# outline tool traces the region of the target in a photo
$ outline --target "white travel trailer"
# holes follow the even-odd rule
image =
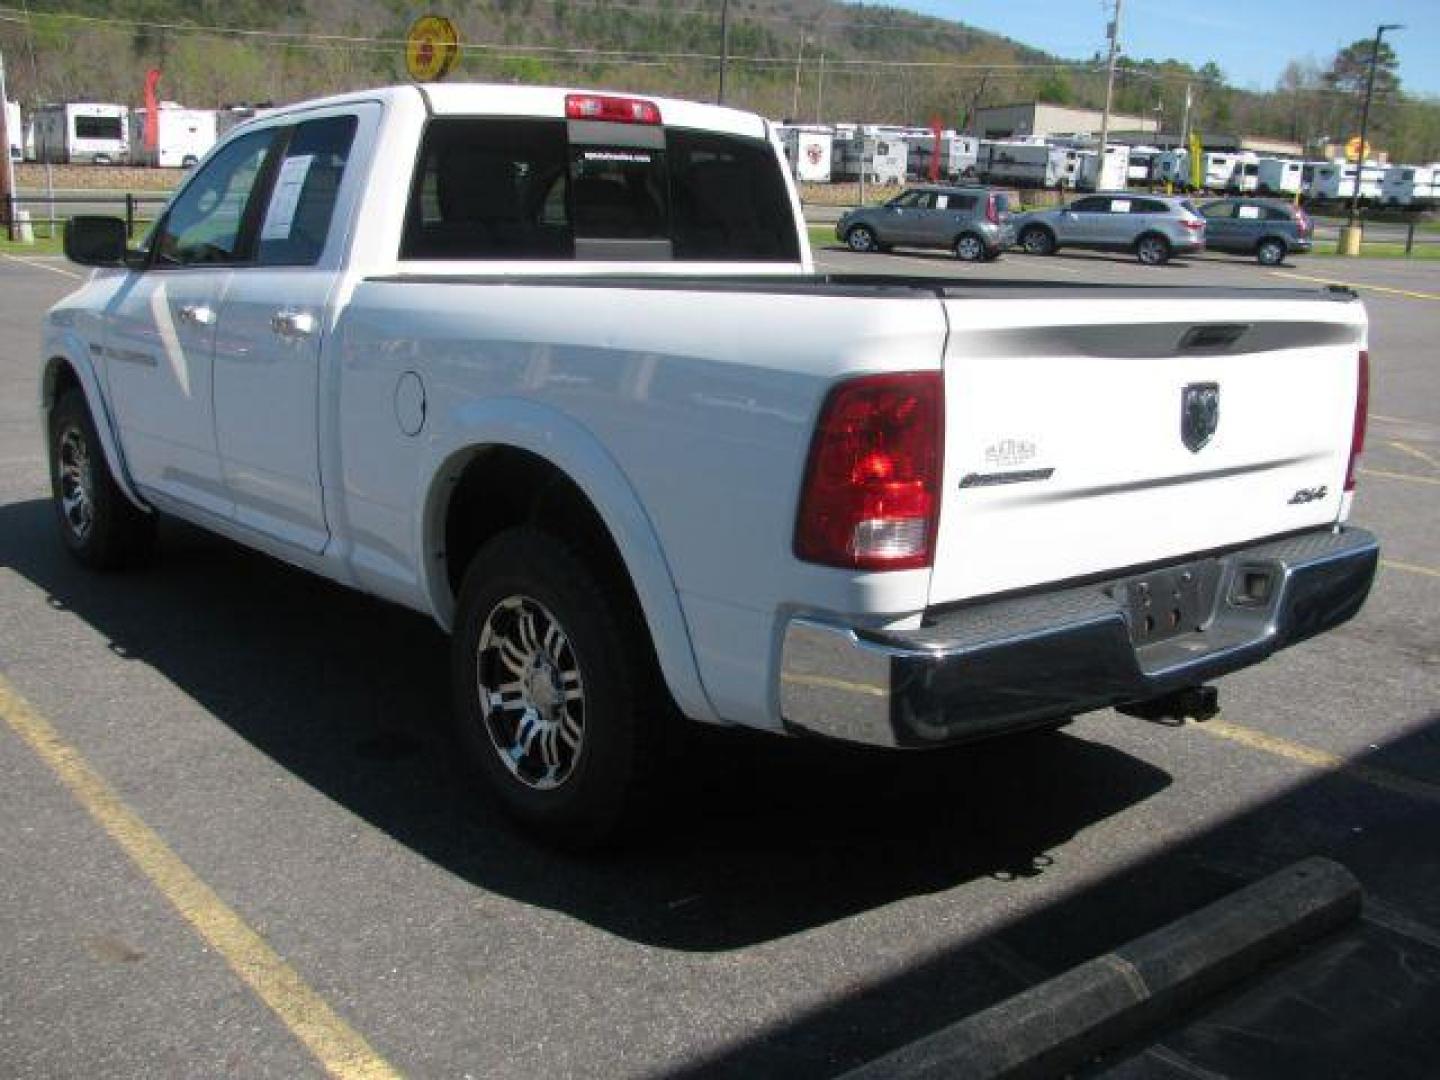
[[[940,162],[939,173],[941,180],[954,181],[975,176],[980,141],[977,137],[957,134],[953,131],[941,131],[938,144]],[[928,131],[909,140],[910,150],[910,173],[915,179],[924,180],[929,179],[931,162],[936,150],[936,140],[933,132]]]
[[[69,103],[39,106],[34,113],[36,159],[40,162],[62,164],[73,163],[118,164],[129,160],[129,143],[127,128],[129,110],[126,106],[106,103]]]
[[[1387,205],[1415,207],[1430,207],[1440,204],[1440,164],[1422,165],[1397,165],[1387,169],[1383,178],[1380,201]]]
[[[1337,200],[1350,199],[1355,195],[1357,172],[1359,172],[1359,198],[1363,200],[1376,201],[1380,199],[1385,167],[1367,162],[1362,169],[1354,163],[1328,162],[1316,167],[1309,187],[1306,192],[1309,197],[1322,200]]]
[[[832,176],[832,162],[833,132],[831,128],[819,125],[777,125],[776,129],[792,173],[798,181],[808,183],[830,183]]]
[[[1103,167],[1096,167],[1100,157],[1097,150],[1082,150],[1077,175],[1077,186],[1086,190],[1115,191],[1127,188],[1130,159],[1130,147],[1123,145],[1110,144],[1106,147]]]
[[[1148,146],[1135,146],[1130,148],[1127,176],[1128,185],[1144,186],[1157,179],[1156,174],[1159,159],[1162,152],[1158,147]]]
[[[169,167],[188,167],[197,163],[217,141],[217,116],[214,110],[184,108],[173,102],[162,102],[156,112],[157,144],[153,150],[145,146],[145,128],[148,111],[143,108],[132,110],[130,116],[131,163],[139,165]]]
[[[1231,192],[1242,194],[1255,194],[1259,187],[1259,158],[1255,153],[1243,152],[1235,155],[1234,163],[1227,189]]]
[[[987,182],[1027,188],[1074,188],[1077,184],[1082,152],[1072,148],[1054,147],[1042,142],[1011,140],[981,140],[976,167],[977,174]]]
[[[1261,195],[1296,195],[1302,190],[1304,163],[1298,160],[1266,157],[1258,160],[1257,190]]]
[[[893,137],[866,137],[867,181],[878,184],[904,184],[907,173],[909,148],[906,140]]]
[[[18,103],[6,100],[4,104],[5,116],[5,131],[11,160],[18,161],[23,159],[23,149],[24,141],[21,111]]]
[[[1207,152],[1202,155],[1202,187],[1207,191],[1222,192],[1229,188],[1237,167],[1238,155],[1227,152]]]
[[[887,132],[895,130],[868,125],[836,124],[834,134],[831,169],[832,179],[838,181],[853,181],[858,179],[863,171],[866,183],[889,184],[903,184],[906,177],[909,149],[905,140]]]

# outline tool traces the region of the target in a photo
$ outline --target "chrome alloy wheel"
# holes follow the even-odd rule
[[[492,745],[513,776],[527,786],[537,790],[552,790],[564,784],[573,774],[584,750],[585,702],[583,682],[577,659],[561,624],[542,604],[532,598],[516,595],[498,602],[486,617],[477,646],[477,680],[483,720]]]
[[[76,427],[68,427],[59,438],[58,464],[61,512],[76,541],[85,542],[92,528],[94,507],[92,465],[87,443],[82,431]]]

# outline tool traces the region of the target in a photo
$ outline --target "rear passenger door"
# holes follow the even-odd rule
[[[1232,201],[1209,203],[1199,210],[1206,222],[1205,239],[1207,247],[1223,251],[1236,250],[1239,245],[1239,234],[1235,219],[1236,203]]]
[[[223,476],[239,523],[279,541],[312,552],[322,551],[328,539],[319,451],[324,435],[319,426],[320,357],[353,209],[362,178],[352,163],[365,160],[379,115],[379,105],[364,104],[314,114],[279,129],[273,186],[261,220],[253,263],[235,273],[218,316],[214,371],[216,441]]]

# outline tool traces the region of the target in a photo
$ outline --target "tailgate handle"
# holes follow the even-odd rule
[[[1250,324],[1212,324],[1193,326],[1183,335],[1179,345],[1180,351],[1214,350],[1223,349],[1236,343],[1250,328]]]

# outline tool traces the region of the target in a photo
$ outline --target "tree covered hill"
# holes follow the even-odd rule
[[[0,47],[7,60],[12,95],[26,103],[83,98],[137,102],[146,68],[162,69],[162,96],[196,106],[291,100],[404,79],[401,40],[412,19],[430,10],[450,15],[459,27],[465,48],[454,78],[612,87],[706,99],[716,95],[721,47],[720,0],[456,0],[449,4],[364,0],[31,0],[27,11],[0,0]],[[1103,64],[1066,62],[999,35],[890,7],[823,0],[731,0],[727,101],[778,118],[926,123],[934,118],[961,127],[977,106],[1035,99],[1099,107],[1105,94]],[[1167,131],[1178,130],[1187,82],[1193,90],[1192,123],[1204,133],[1269,135],[1305,142],[1321,137],[1344,139],[1357,125],[1353,51],[1320,63],[1296,59],[1271,93],[1233,89],[1213,63],[1197,68],[1172,60],[1125,60],[1117,80],[1115,110],[1160,119]],[[1405,161],[1440,159],[1440,101],[1405,97],[1398,77],[1377,100],[1371,140]],[[1104,33],[1097,8],[1095,42]]]

